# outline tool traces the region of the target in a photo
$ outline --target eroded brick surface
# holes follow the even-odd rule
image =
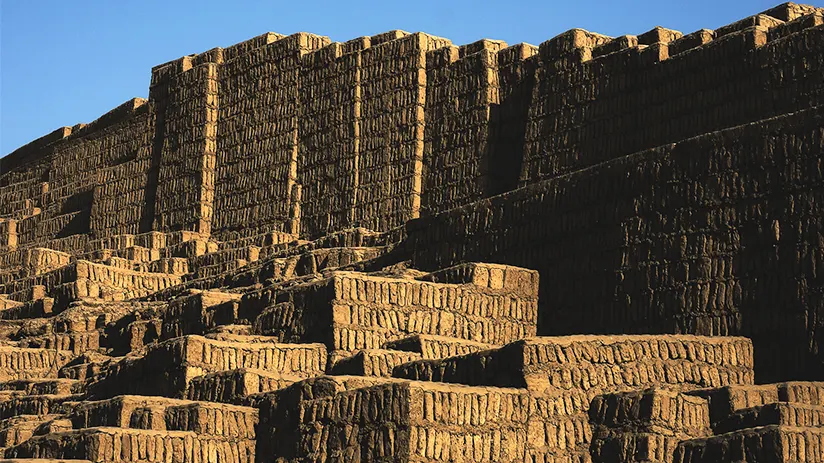
[[[537,46],[486,39],[462,45],[432,35],[395,30],[338,43],[314,34],[264,34],[241,43],[185,57],[153,67],[148,99],[132,99],[93,122],[60,129],[0,158],[0,457],[19,462],[296,463],[319,462],[739,463],[824,462],[824,389],[821,351],[824,237],[824,22],[821,8],[787,3],[718,28],[685,33],[661,27],[615,38],[574,28]]]

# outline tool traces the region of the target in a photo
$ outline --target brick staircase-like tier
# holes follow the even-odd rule
[[[821,353],[824,235],[824,9],[787,3],[725,26],[686,34],[660,27],[638,35],[610,37],[575,28],[537,46],[486,39],[458,47],[446,38],[397,30],[340,43],[316,35],[267,33],[239,44],[186,56],[153,68],[148,100],[132,99],[93,122],[60,129],[0,159],[0,463],[337,463],[824,463],[824,358]]]

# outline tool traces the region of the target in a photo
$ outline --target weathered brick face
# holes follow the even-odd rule
[[[62,128],[0,158],[0,458],[40,461],[241,463],[356,462],[704,463],[824,461],[824,369],[821,351],[824,305],[824,41],[823,9],[787,3],[720,28],[687,33],[657,27],[643,34],[609,37],[575,28],[537,46],[485,39],[461,46],[432,35],[395,30],[339,43],[315,34],[264,34],[238,44],[183,57],[153,68],[148,100],[132,99],[91,123]]]

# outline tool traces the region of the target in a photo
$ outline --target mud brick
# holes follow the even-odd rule
[[[459,455],[472,458],[468,461],[522,461],[526,437],[525,425],[529,406],[525,391],[516,389],[476,388],[382,379],[343,377],[315,378],[270,395],[259,403],[261,410],[260,434],[273,437],[266,440],[268,452],[274,451],[283,458],[299,458],[320,459],[323,455],[338,454],[351,458],[383,455],[396,461],[447,458]],[[337,435],[337,428],[356,425],[366,431],[345,439],[326,437]],[[282,415],[288,406],[299,407],[300,415]],[[385,431],[396,437],[386,442],[379,437]]]
[[[156,250],[138,246],[130,246],[116,253],[121,257],[130,261],[140,263],[151,262],[160,258],[160,254],[158,250]]]
[[[0,163],[0,451],[13,458],[81,458],[96,461],[250,461],[294,461],[334,460],[587,462],[592,461],[803,461],[821,456],[822,385],[811,381],[753,385],[754,369],[762,382],[814,378],[821,367],[820,314],[824,186],[821,168],[824,47],[821,8],[787,3],[731,24],[686,35],[664,28],[614,38],[576,29],[534,47],[485,39],[456,47],[447,39],[395,30],[338,44],[313,34],[264,34],[239,44],[190,55],[153,67],[148,100],[134,98],[87,124],[63,127],[5,156]],[[70,427],[76,408],[130,392],[153,395],[136,401],[128,416]],[[257,444],[250,413],[225,404],[164,399],[186,396],[254,405],[262,410]],[[323,376],[324,371],[389,374],[407,378]],[[118,408],[115,398],[87,416]]]
[[[228,302],[239,301],[241,296],[237,294],[225,293],[214,291],[203,291],[191,290],[188,294],[170,303],[163,315],[163,321],[161,339],[169,339],[189,334],[201,334],[208,328],[215,326],[215,310],[217,306]]]
[[[751,428],[773,425],[777,425],[801,428],[822,428],[822,419],[824,419],[824,408],[818,405],[811,405],[789,402],[780,402],[739,410],[715,425],[715,434],[721,434]]]
[[[144,264],[140,264],[135,267],[135,270],[142,272],[162,273],[180,276],[190,273],[189,270],[188,259],[176,257],[170,258],[163,258]]]
[[[32,436],[36,427],[40,424],[37,416],[24,416],[5,419],[0,422],[0,443],[4,447],[11,447],[26,440]]]
[[[593,439],[591,450],[593,461],[615,462],[634,461],[672,461],[675,449],[680,441],[711,435],[708,404],[707,400],[666,389],[654,388],[642,391],[602,395],[593,399],[589,411],[590,422],[593,426]]]
[[[586,48],[593,48],[608,42],[613,38],[604,35],[593,33],[580,29],[572,29],[563,33],[548,41],[542,43],[539,47],[539,51],[540,55],[543,60],[553,60],[565,55],[577,49]]]
[[[492,108],[500,103],[497,55],[498,50],[506,46],[503,42],[482,41],[462,48],[446,47],[427,53],[425,120],[440,122],[426,125],[423,153],[425,181],[422,198],[422,207],[425,213],[433,214],[462,205],[489,195],[493,188],[489,179],[495,175],[488,169],[492,151]]]
[[[279,38],[253,49],[235,59],[227,61],[220,72],[220,86],[219,135],[217,141],[217,161],[215,203],[215,232],[222,234],[228,233],[250,235],[266,231],[291,232],[290,211],[293,205],[293,188],[296,184],[299,125],[301,110],[300,94],[301,56],[329,44],[329,38],[302,33]]]
[[[87,352],[77,356],[58,371],[59,378],[64,378],[84,381],[93,377],[100,373],[100,371],[113,361],[111,357],[102,354],[98,352]]]
[[[773,384],[765,385],[732,385],[721,388],[698,390],[689,393],[693,395],[704,398],[708,401],[709,405],[711,423],[714,425],[727,417],[740,410],[763,405],[779,401],[778,385]]]
[[[166,247],[166,235],[160,232],[153,231],[135,235],[135,245],[144,247],[150,249],[161,249]]]
[[[639,38],[635,36],[626,35],[624,36],[617,37],[603,44],[596,47],[592,50],[592,56],[597,57],[623,50],[629,48],[638,46]]]
[[[257,430],[258,440],[257,451],[262,461],[273,462],[277,458],[297,458],[300,437],[299,428],[302,419],[297,409],[303,402],[331,396],[337,392],[357,389],[387,382],[387,378],[349,376],[322,376],[305,380],[273,392],[253,395],[248,398],[246,403],[259,409],[260,423]]]
[[[17,221],[13,219],[3,219],[0,223],[0,249],[11,251],[17,250],[17,244],[18,240],[17,235]]]
[[[255,49],[265,46],[285,37],[284,35],[272,32],[268,32],[263,34],[225,48],[223,52],[224,61],[228,61],[240,57]]]
[[[820,11],[815,11],[797,18],[778,26],[771,28],[768,32],[768,38],[770,42],[802,31],[806,29],[816,27],[824,24],[824,14]]]
[[[467,56],[483,50],[488,50],[494,53],[501,51],[503,49],[507,48],[507,44],[501,40],[482,39],[472,43],[460,46],[459,49],[461,57]]]
[[[678,463],[695,462],[728,462],[739,461],[746,456],[747,461],[760,462],[776,461],[781,462],[804,461],[808,455],[813,456],[818,455],[824,441],[821,428],[804,428],[774,425],[743,430],[702,439],[689,440],[681,442],[676,449],[673,461]]]
[[[27,458],[23,459],[4,459],[5,462],[12,463],[92,463],[87,460],[69,459],[34,459]]]
[[[784,23],[784,21],[767,15],[759,14],[722,27],[715,30],[716,37],[721,37],[728,34],[746,29],[747,28],[756,26],[761,27],[767,30],[780,25]]]
[[[424,144],[426,90],[426,52],[450,45],[448,40],[419,33],[405,35],[393,32],[372,38],[370,47],[361,51],[361,115],[358,166],[358,181],[353,218],[353,224],[374,230],[386,231],[420,215],[423,180],[422,176]],[[394,130],[386,131],[386,126],[398,127]]]
[[[591,398],[602,392],[615,392],[660,385],[671,385],[685,390],[716,385],[753,384],[752,345],[748,339],[731,337],[717,338],[710,337],[668,335],[660,336],[581,336],[533,338],[509,344],[501,348],[439,360],[420,360],[396,367],[393,377],[504,387],[525,387],[532,391],[545,392],[580,390],[587,392]]]
[[[258,421],[258,413],[254,408],[207,402],[198,402],[157,397],[134,396],[126,395],[106,400],[84,402],[77,405],[71,410],[70,417],[75,429],[99,427],[110,427],[181,431],[191,431],[206,435],[221,437],[255,439],[255,427]]]
[[[41,284],[49,288],[49,295],[55,297],[55,311],[61,310],[67,306],[69,302],[85,298],[99,298],[111,301],[144,296],[153,292],[181,283],[180,276],[165,274],[138,272],[83,260],[77,260],[56,270],[22,280],[18,280],[8,288],[17,291],[29,290],[34,284]]]
[[[358,351],[349,357],[340,358],[331,365],[331,373],[335,374],[365,376],[379,376],[390,377],[395,366],[421,358],[420,354],[412,352],[377,349],[367,349]]]
[[[326,348],[320,344],[280,344],[273,342],[249,342],[250,338],[236,337],[236,341],[224,341],[198,336],[186,336],[151,345],[143,356],[129,357],[109,366],[97,380],[88,386],[90,397],[105,398],[123,394],[158,395],[180,398],[185,396],[187,387],[193,378],[210,373],[241,368],[254,368],[276,373],[306,377],[322,374],[326,368]]]
[[[651,45],[655,43],[670,43],[684,36],[681,32],[664,28],[659,26],[657,26],[649,31],[638,36],[638,43],[642,45]]]
[[[779,401],[793,402],[820,406],[824,406],[824,383],[820,382],[795,381],[791,382],[780,383],[777,386]]]
[[[537,271],[505,265],[478,263],[467,263],[440,270],[420,277],[421,280],[439,283],[460,284],[471,284],[483,288],[502,290],[508,293],[517,294],[524,297],[538,297],[539,276]]]
[[[69,264],[71,255],[67,253],[61,252],[46,248],[32,248],[24,251],[22,265],[29,269],[29,275],[39,275],[51,271]]]
[[[410,337],[388,342],[383,345],[385,349],[399,350],[413,352],[421,354],[421,359],[439,359],[448,357],[457,356],[490,349],[495,348],[494,345],[441,336],[431,335],[416,335]]]
[[[153,229],[159,231],[187,230],[209,235],[214,209],[215,168],[217,144],[218,94],[218,64],[204,63],[193,67],[170,78],[166,94],[158,108],[162,114],[163,145],[156,147],[161,150],[158,170]],[[186,130],[187,121],[195,121],[196,130]],[[195,176],[185,174],[193,170],[200,173]]]
[[[70,379],[61,378],[59,379],[33,380],[25,380],[7,381],[0,383],[0,390],[7,391],[20,391],[30,395],[66,395],[81,392],[82,385],[79,381]]]
[[[713,40],[717,36],[714,30],[702,29],[686,35],[669,43],[668,46],[670,57],[705,44]]]
[[[302,186],[301,195],[301,232],[307,236],[314,237],[352,226],[356,191],[359,180],[358,159],[360,148],[361,101],[362,97],[361,72],[361,53],[371,45],[368,37],[362,40],[359,46],[334,43],[304,56],[301,71],[301,109],[300,142],[298,162],[298,179]]]
[[[518,190],[408,225],[407,249],[414,250],[411,267],[437,269],[467,261],[501,261],[538,270],[541,276],[539,334],[561,334],[581,332],[608,333],[680,332],[707,335],[751,335],[757,353],[755,360],[766,381],[777,381],[809,372],[812,352],[784,330],[800,334],[808,330],[790,317],[780,317],[768,299],[797,284],[780,276],[783,271],[766,249],[775,244],[775,224],[806,221],[776,205],[775,213],[755,214],[746,206],[723,205],[719,197],[693,198],[680,188],[695,188],[709,195],[712,182],[730,175],[727,168],[710,167],[725,157],[715,146],[746,146],[730,165],[743,166],[758,165],[758,159],[774,159],[771,149],[757,147],[783,136],[764,135],[767,126],[775,133],[793,132],[797,138],[820,141],[820,117],[815,109],[758,123],[749,124],[648,151]],[[765,244],[743,250],[739,236],[712,226],[713,232],[687,232],[675,223],[712,223],[732,219],[751,229],[744,239]],[[777,278],[769,290],[743,276],[750,272],[762,272],[766,265]],[[754,186],[766,180],[754,180],[735,188],[742,197],[756,197]],[[786,145],[793,159],[808,159],[802,142]],[[669,193],[652,186],[665,177],[681,186]],[[684,174],[656,174],[662,161]],[[785,302],[800,314],[806,312],[804,301]],[[682,215],[685,207],[695,211],[710,208],[689,220]],[[704,173],[703,180],[687,180],[687,171]],[[660,219],[648,220],[635,207],[642,207]],[[774,178],[782,168],[777,165],[761,178]],[[738,258],[748,263],[745,270],[732,266]],[[768,51],[780,41],[760,47],[758,53]],[[690,157],[689,161],[672,157],[677,152]],[[632,180],[624,180],[628,172],[639,174]]]
[[[165,411],[166,429],[196,432],[200,434],[229,438],[239,438],[254,439],[258,420],[258,411],[254,408],[201,402],[169,406]]]
[[[480,287],[473,284],[454,285],[372,276],[351,272],[337,272],[332,277],[318,282],[291,288],[275,296],[276,300],[244,297],[239,310],[252,312],[269,309],[260,315],[255,325],[287,342],[325,342],[330,350],[378,349],[387,342],[401,339],[415,333],[438,335],[494,344],[502,344],[531,334],[534,328],[536,298],[512,295],[486,286]]]
[[[651,388],[646,390],[603,395],[593,399],[589,411],[590,421],[604,428],[613,428],[620,429],[625,425],[631,425],[642,431],[653,432],[673,431],[695,436],[708,435],[710,427],[708,400],[663,388]]]
[[[0,403],[0,419],[4,419],[22,415],[33,415],[42,416],[52,414],[64,414],[68,412],[76,401],[83,397],[77,394],[69,395],[21,395],[16,392],[10,393],[7,391],[2,393],[4,399]]]
[[[43,436],[36,436],[17,446],[7,449],[6,456],[14,458],[45,458],[52,459],[73,458],[101,462],[105,461],[114,462],[148,461],[152,462],[177,461],[212,463],[222,462],[241,463],[249,463],[254,461],[254,441],[247,439],[224,439],[195,433],[188,431],[159,431],[139,429],[106,428],[104,427],[50,434]]]
[[[227,370],[193,378],[190,382],[186,392],[186,397],[191,400],[198,400],[240,404],[249,396],[253,394],[268,392],[283,388],[303,379],[301,376],[282,374],[261,370],[242,368],[244,369]]]
[[[73,359],[72,352],[60,350],[56,351],[47,349],[27,348],[0,346],[0,378],[4,381],[10,380],[27,379],[56,378],[59,369]]]
[[[526,442],[525,420],[528,414],[522,390],[511,389],[477,388],[410,382],[400,382],[341,392],[332,396],[301,403],[303,437],[299,444],[298,453],[314,460],[334,452],[352,458],[376,458],[380,455],[402,461],[413,461],[417,459],[446,459],[459,457],[471,461],[523,461],[522,452]],[[323,436],[333,436],[347,426],[363,427],[365,432],[350,440],[339,440]],[[385,433],[395,434],[393,439],[387,439]]]
[[[10,307],[0,310],[0,319],[16,319],[50,317],[53,313],[54,299],[49,297],[47,298],[34,299],[22,304],[16,303],[9,301]]]

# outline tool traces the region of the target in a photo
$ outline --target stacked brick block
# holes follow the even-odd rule
[[[158,178],[156,186],[153,230],[168,231],[187,230],[209,235],[214,211],[218,108],[218,64],[211,61],[196,65],[190,57],[183,57],[180,61],[153,69],[153,91],[159,100],[158,111],[163,111],[162,136],[153,148],[159,150]]]
[[[616,412],[603,411],[603,399],[599,399],[600,394],[626,392],[624,399],[642,404],[644,399],[629,394],[648,387],[657,386],[683,391],[705,387],[717,387],[730,384],[753,384],[752,344],[744,338],[708,338],[683,336],[571,336],[528,339],[507,345],[502,348],[442,359],[414,361],[394,368],[393,376],[415,380],[455,383],[464,385],[524,388],[530,392],[528,414],[525,424],[528,434],[525,451],[529,458],[539,461],[552,461],[557,458],[585,461],[590,454],[598,461],[635,461],[627,458],[628,449],[651,447],[650,458],[637,461],[670,461],[676,446],[682,439],[709,435],[709,414],[705,401],[690,397],[684,398],[673,392],[654,393],[652,400],[675,400],[691,410],[703,411],[700,423],[692,424],[676,416],[667,416],[673,427],[686,426],[680,434],[663,433],[640,426],[626,430],[626,436],[619,430],[611,430],[607,415]]]
[[[333,43],[320,50],[305,56],[301,76],[301,104],[300,143],[298,174],[301,187],[301,219],[302,233],[311,238],[354,226],[353,216],[359,179],[361,140],[362,52],[370,46],[370,37],[364,37],[344,43]]]
[[[813,212],[819,198],[817,161],[821,153],[821,110],[814,109],[760,123],[743,126],[650,150],[520,190],[416,224],[409,233],[414,264],[420,268],[440,268],[459,261],[504,261],[541,271],[543,285],[538,332],[545,335],[575,332],[609,333],[614,331],[648,333],[682,332],[709,335],[746,335],[753,338],[765,375],[774,378],[801,375],[815,364],[809,346],[821,328],[804,322],[819,306],[817,275],[811,264],[818,254],[819,221]],[[793,186],[799,193],[766,194],[766,184]]]
[[[594,398],[589,410],[590,421],[593,425],[593,442],[590,452],[594,462],[672,461],[677,446],[681,441],[711,436],[709,409],[708,400],[667,389],[652,388],[641,391],[608,394]]]
[[[529,118],[521,185],[584,168],[613,158],[720,129],[820,105],[820,44],[821,29],[816,27],[800,30],[800,24],[813,25],[821,12],[805,6],[787,4],[712,31],[702,30],[684,37],[680,32],[657,28],[644,34],[613,39],[579,30],[569,32],[542,44]],[[805,95],[798,99],[785,97],[796,92]],[[793,26],[786,26],[785,21],[799,21]],[[794,67],[800,62],[809,62],[808,66]],[[790,29],[798,32],[784,36]]]
[[[422,206],[427,213],[433,214],[478,200],[489,195],[491,178],[495,175],[488,169],[492,151],[491,130],[493,126],[492,107],[499,105],[499,93],[497,52],[505,46],[504,42],[484,40],[461,48],[450,46],[427,53],[426,108],[425,114],[426,124],[423,160],[425,170]]]
[[[240,309],[257,315],[255,325],[262,334],[273,335],[286,342],[323,342],[330,350],[341,351],[341,355],[361,349],[379,349],[386,343],[396,341],[417,333],[499,345],[533,335],[536,317],[538,275],[526,269],[478,265],[474,273],[484,273],[486,277],[460,284],[439,283],[364,275],[352,272],[336,272],[327,280],[288,289],[274,295],[253,293],[244,297]]]
[[[426,53],[448,45],[450,41],[421,33],[409,34],[397,31],[372,37],[370,47],[361,53],[361,136],[358,173],[359,179],[353,220],[356,225],[375,230],[386,230],[400,225],[406,221],[420,216],[425,128],[426,82]]]
[[[461,46],[425,34],[394,31],[337,44],[310,34],[265,34],[232,46],[189,56],[153,68],[149,100],[134,99],[89,124],[60,129],[0,159],[0,455],[6,458],[97,461],[286,462],[301,461],[632,462],[821,461],[824,386],[809,382],[752,384],[757,380],[820,377],[822,196],[821,9],[787,3],[726,26],[685,35],[663,28],[614,38],[575,29],[538,46],[484,40]]]
[[[286,37],[269,36],[264,44],[226,61],[221,69],[220,84],[221,103],[219,115],[215,231],[225,236],[241,236],[268,231],[296,232],[298,224],[290,225],[292,206],[299,199],[296,195],[301,97],[300,91],[302,60],[304,55],[329,43],[328,38],[302,33]]]

